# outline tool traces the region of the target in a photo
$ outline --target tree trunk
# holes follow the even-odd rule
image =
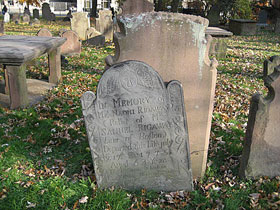
[[[92,17],[97,17],[97,0],[92,0],[91,16]]]
[[[180,0],[173,0],[172,3],[171,7],[172,6],[171,12],[172,11],[173,12],[177,12],[178,11],[179,1]]]

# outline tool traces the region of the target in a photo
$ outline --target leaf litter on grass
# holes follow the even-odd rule
[[[106,43],[105,47],[93,48],[89,46],[83,46],[83,53],[79,56],[71,56],[66,58],[69,64],[62,66],[63,82],[48,93],[46,99],[33,107],[21,110],[10,110],[1,108],[0,131],[0,207],[4,209],[127,209],[245,209],[253,208],[266,209],[278,209],[280,204],[279,188],[280,184],[279,176],[273,179],[265,177],[254,180],[241,180],[238,176],[239,160],[242,152],[251,96],[257,91],[266,94],[267,90],[263,83],[262,77],[263,61],[273,55],[279,55],[279,35],[265,34],[260,36],[236,37],[228,38],[228,46],[227,58],[219,60],[214,110],[213,115],[206,175],[202,179],[194,180],[195,192],[149,192],[144,189],[140,192],[128,192],[116,189],[111,189],[103,191],[97,188],[80,102],[81,95],[88,90],[96,91],[96,87],[105,67],[104,58],[114,50],[112,43]],[[48,74],[47,56],[42,56],[36,60],[35,66],[31,66],[27,72],[27,77],[47,80]],[[7,34],[19,34],[34,35],[40,27],[28,26],[25,33],[20,30],[17,25],[7,23]],[[70,25],[52,24],[48,25],[43,22],[43,27],[48,27],[54,34],[58,34],[60,29]]]

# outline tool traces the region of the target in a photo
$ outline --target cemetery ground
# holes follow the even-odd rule
[[[107,41],[105,47],[99,48],[83,45],[81,56],[66,57],[69,63],[62,66],[63,82],[49,92],[44,100],[36,105],[25,109],[11,110],[4,108],[0,108],[0,210],[43,209],[110,209],[114,210],[133,209],[233,209],[280,209],[280,177],[273,178],[263,177],[256,179],[242,179],[238,177],[239,161],[242,151],[249,110],[249,101],[252,95],[258,91],[264,94],[267,92],[262,79],[263,61],[273,55],[279,55],[280,51],[279,40],[280,36],[267,31],[255,36],[234,36],[227,39],[229,45],[226,58],[219,60],[214,109],[206,174],[202,179],[194,180],[195,191],[191,192],[163,192],[159,193],[143,190],[136,192],[131,192],[119,189],[100,190],[96,187],[91,155],[82,113],[80,99],[81,95],[88,90],[95,91],[105,67],[104,60],[106,56],[114,53],[114,45]],[[17,25],[10,23],[5,25],[5,33],[13,35],[35,35],[40,28],[48,28],[54,35],[58,35],[61,28],[70,29],[70,23],[59,21],[50,24],[41,20],[41,25],[30,26],[21,24]],[[35,60],[35,65],[28,68],[27,77],[48,80],[47,57],[43,56]]]

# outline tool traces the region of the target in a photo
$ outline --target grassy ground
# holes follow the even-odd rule
[[[116,210],[131,209],[253,209],[279,209],[280,201],[279,192],[280,176],[273,179],[265,177],[254,180],[242,179],[238,178],[239,159],[241,155],[249,107],[249,98],[257,91],[266,93],[262,78],[262,62],[270,56],[279,54],[279,36],[264,32],[261,36],[235,37],[228,39],[229,48],[226,59],[219,60],[214,112],[212,121],[211,140],[206,175],[201,180],[194,180],[195,191],[190,193],[186,192],[158,193],[144,190],[137,192],[132,192],[116,189],[101,190],[96,187],[91,157],[81,110],[80,97],[87,90],[95,91],[99,80],[104,70],[104,58],[109,54],[113,54],[114,48],[111,43],[106,43],[106,47],[94,48],[84,45],[81,55],[77,57],[68,57],[69,64],[62,66],[63,82],[49,92],[46,99],[35,106],[26,109],[16,110],[10,110],[0,107],[0,210],[45,209],[53,210],[58,209],[112,209]],[[35,35],[38,30],[43,27],[49,28],[56,36],[61,28],[70,28],[69,23],[58,22],[54,24],[44,22],[37,26],[6,24],[6,34],[14,34]],[[37,65],[28,69],[27,76],[32,78],[47,79],[47,60],[46,56],[37,59]]]

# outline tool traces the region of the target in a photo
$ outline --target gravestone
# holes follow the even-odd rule
[[[48,3],[43,3],[42,6],[42,18],[49,21],[55,21],[55,14],[51,12],[51,11],[50,7]]]
[[[77,12],[72,14],[73,17],[71,19],[71,30],[75,31],[78,35],[81,40],[86,40],[86,31],[89,27],[90,29],[90,21],[88,17],[88,13],[84,12]]]
[[[257,22],[255,20],[241,19],[231,19],[229,22],[229,30],[235,35],[254,35],[256,34],[257,26]]]
[[[100,33],[105,36],[106,39],[108,39],[112,40],[113,38],[113,28],[112,11],[110,10],[100,10],[99,12],[99,16],[98,20],[97,20]]]
[[[12,17],[12,21],[15,22],[20,22],[20,14],[18,13],[14,13]]]
[[[22,18],[22,22],[25,23],[29,23],[30,21],[30,16],[28,14],[24,14]]]
[[[86,43],[89,45],[96,46],[104,46],[105,44],[105,36],[101,35],[100,35],[87,39]]]
[[[39,19],[40,15],[39,17],[39,10],[37,9],[33,9],[33,16],[34,20],[35,18]]]
[[[4,22],[2,21],[0,21],[0,36],[2,34],[3,36],[4,32]]]
[[[266,10],[262,10],[259,12],[258,19],[258,25],[261,25],[266,26],[267,24],[267,22],[268,14]]]
[[[10,15],[7,11],[4,16],[4,23],[9,23],[10,21]]]
[[[115,65],[106,71],[99,82],[96,97],[93,92],[86,92],[81,99],[86,127],[94,165],[97,183],[100,188],[119,187],[130,190],[139,190],[144,188],[149,190],[164,191],[193,190],[188,142],[187,125],[184,109],[183,91],[180,82],[176,81],[171,81],[166,86],[158,73],[145,63],[137,61],[127,61]]]
[[[26,7],[24,9],[24,13],[22,14],[27,14],[27,15],[31,16],[30,10]]]
[[[87,29],[86,32],[86,39],[88,39],[101,35],[101,33],[94,28],[92,27],[91,27]]]
[[[252,177],[265,176],[274,177],[280,175],[280,140],[279,142],[280,131],[279,127],[280,121],[280,70],[280,57],[274,56],[264,62],[264,82],[269,91],[268,95],[264,97],[260,94],[253,95],[251,102],[244,147],[241,161],[240,172],[240,176]]]
[[[179,80],[182,84],[185,91],[184,95],[188,119],[190,145],[193,176],[198,177],[203,176],[206,166],[212,115],[216,80],[216,62],[209,61],[208,54],[211,41],[211,36],[205,36],[205,30],[208,24],[208,20],[198,16],[179,14],[173,14],[162,12],[152,12],[138,15],[130,15],[120,17],[119,21],[121,32],[114,34],[114,41],[116,48],[115,56],[106,58],[107,64],[129,60],[138,60],[148,64],[158,71],[161,76],[165,81],[174,80]]]
[[[138,1],[132,0],[125,0],[124,2],[123,0],[123,5],[121,5],[121,15],[136,14],[134,15],[139,14],[147,12],[151,12],[154,11],[154,0],[136,0]]]
[[[277,18],[274,30],[274,32],[279,34],[280,32],[280,18]]]
[[[37,36],[50,37],[52,37],[52,33],[47,29],[45,28],[40,29],[37,33]]]
[[[61,36],[62,38],[66,38],[67,39],[65,43],[61,46],[61,54],[64,55],[69,55],[80,54],[81,52],[81,42],[80,42],[78,34],[76,32],[69,30],[64,32],[63,32]]]
[[[220,9],[218,5],[213,5],[215,6],[212,6],[208,13],[207,18],[209,21],[209,25],[212,26],[219,26],[220,14]]]

